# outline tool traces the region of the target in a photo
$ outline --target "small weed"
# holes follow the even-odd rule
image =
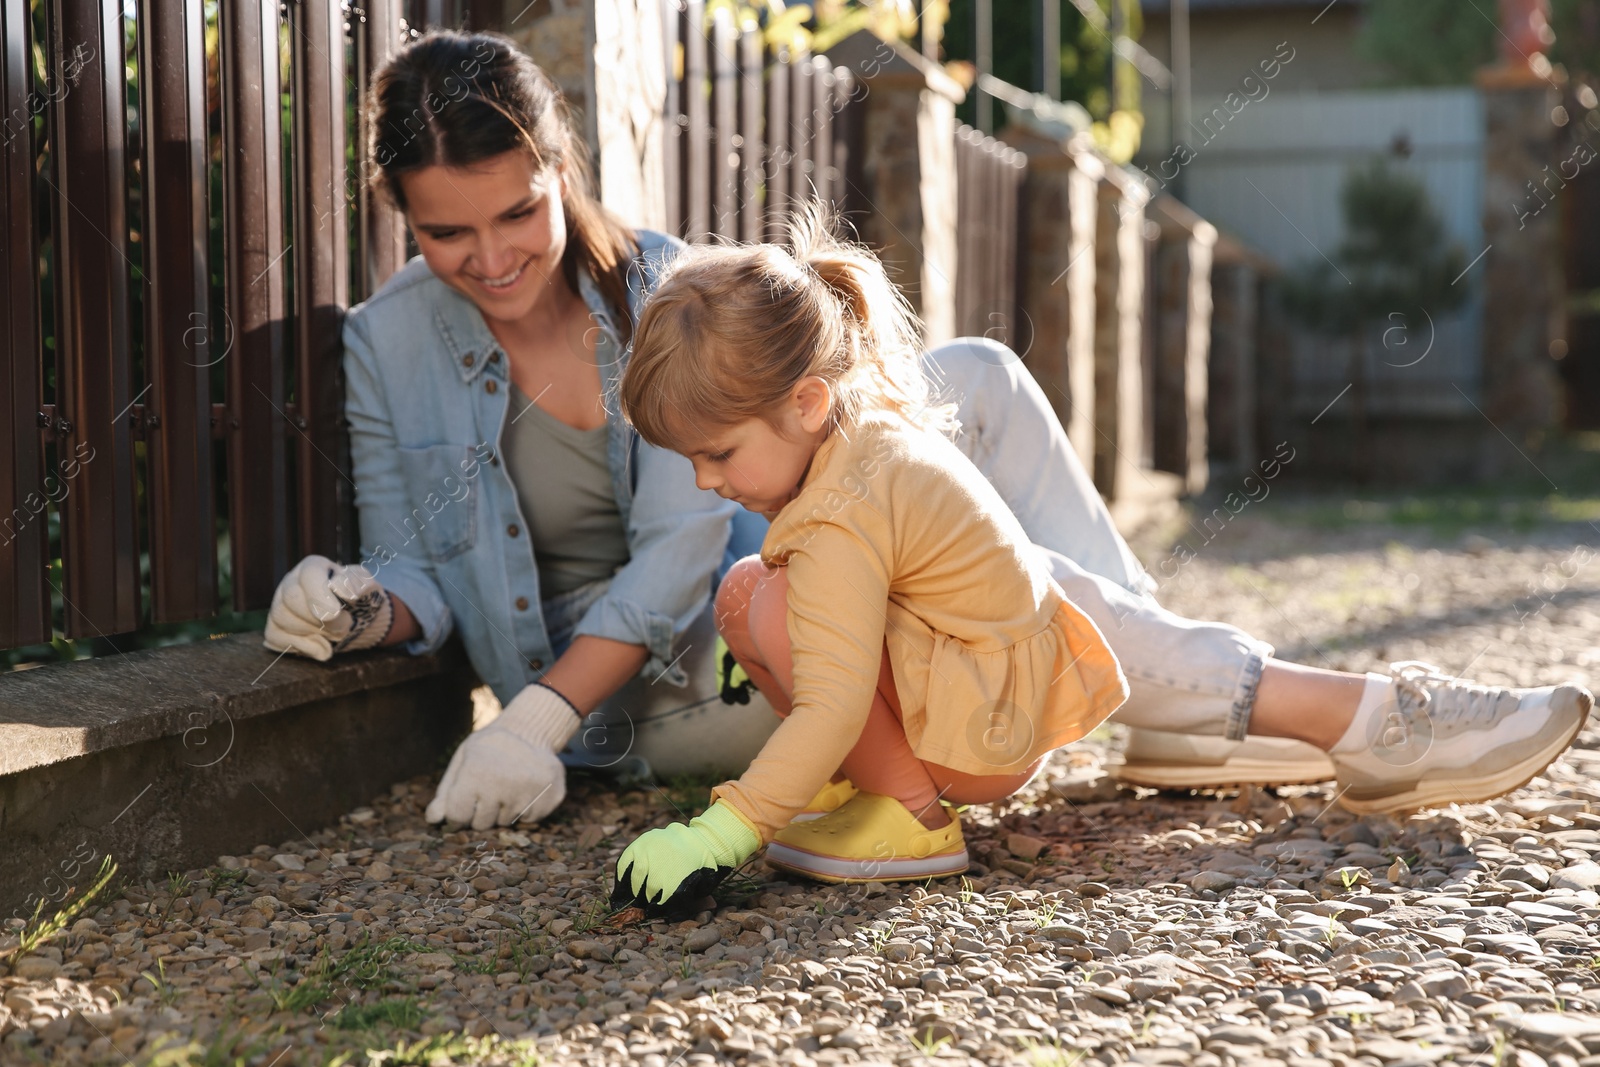
[[[692,956],[686,952],[682,957],[679,969],[679,974],[682,979],[687,980],[692,977],[694,970]]]
[[[952,1043],[952,1037],[948,1035],[941,1035],[936,1038],[932,1027],[928,1027],[919,1036],[915,1033],[909,1036],[908,1040],[923,1056],[932,1058],[946,1045]]]
[[[233,869],[218,867],[208,868],[209,891],[214,896],[218,895],[221,890],[236,888],[244,884],[251,872],[245,868]]]
[[[454,954],[457,969],[464,973],[481,974],[494,974],[499,972],[498,957],[493,953],[487,953],[480,956],[465,954]]]
[[[1491,1050],[1493,1057],[1492,1061],[1493,1067],[1503,1067],[1507,1051],[1510,1046],[1508,1038],[1504,1031],[1497,1031],[1494,1037],[1494,1042]]]
[[[367,1030],[383,1027],[409,1030],[418,1027],[422,1017],[422,1010],[415,996],[382,1000],[369,1004],[348,1004],[333,1017],[332,1022],[336,1028],[346,1030]]]
[[[964,905],[970,904],[974,898],[976,894],[972,883],[968,877],[964,876],[961,879],[961,887],[958,895],[961,903]]]
[[[574,933],[583,933],[593,929],[601,924],[608,916],[610,911],[606,901],[601,898],[597,897],[589,900],[574,920],[572,929]]]
[[[28,955],[40,946],[60,935],[106,888],[117,871],[116,865],[108,856],[103,861],[95,880],[81,896],[72,899],[72,889],[67,890],[66,906],[47,919],[43,917],[44,901],[40,900],[19,935],[19,944],[7,954],[0,955],[0,959],[15,959]]]
[[[175,1003],[180,992],[167,981],[164,970],[164,958],[157,958],[156,963],[156,974],[148,970],[141,972],[141,977],[149,982],[160,1003],[164,1006],[170,1007]]]
[[[245,1044],[243,1032],[233,1029],[223,1029],[205,1045],[192,1041],[176,1044],[166,1044],[153,1050],[145,1061],[146,1067],[245,1067],[253,1061],[259,1061],[271,1047],[270,1041],[257,1038]]]
[[[1034,921],[1037,928],[1042,929],[1050,925],[1058,913],[1061,903],[1059,899],[1049,899],[1037,909]]]
[[[888,944],[900,922],[899,918],[894,920],[887,929],[874,929],[867,931],[870,947],[874,953],[881,956],[885,954]]]
[[[304,1012],[329,999],[334,993],[332,986],[321,978],[307,975],[291,986],[280,984],[274,975],[271,979],[267,991],[275,1011],[297,1014]]]
[[[1340,875],[1341,881],[1344,888],[1347,892],[1354,888],[1358,881],[1360,876],[1356,868],[1351,867],[1341,868]]]
[[[1082,1050],[1064,1049],[1057,1038],[1047,1045],[1024,1037],[1022,1042],[1028,1063],[1033,1067],[1071,1067],[1086,1055]],[[1151,1017],[1147,1015],[1145,1026],[1147,1033]]]

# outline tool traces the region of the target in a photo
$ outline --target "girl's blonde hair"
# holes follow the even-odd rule
[[[955,429],[954,406],[935,404],[921,366],[921,324],[870,249],[835,236],[833,215],[815,201],[790,217],[788,248],[777,244],[696,245],[674,257],[641,314],[619,396],[624,414],[647,442],[668,449],[684,443],[691,427],[719,428],[752,418],[766,418],[803,378],[815,375],[827,380],[833,393],[832,428],[850,429],[866,410],[889,411],[916,425],[949,433]]]

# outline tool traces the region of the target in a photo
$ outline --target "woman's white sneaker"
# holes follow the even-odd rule
[[[1392,663],[1389,676],[1371,673],[1354,723],[1330,752],[1340,788],[1338,798],[1343,807],[1359,814],[1381,812],[1398,813],[1455,803],[1474,803],[1500,796],[1527,783],[1567,749],[1582,728],[1594,701],[1590,692],[1577,684],[1521,689],[1477,685],[1445,674],[1437,667],[1417,660]]]
[[[1289,785],[1321,782],[1333,779],[1337,775],[1328,755],[1314,745],[1294,739],[1253,735],[1237,741],[1218,736],[1195,735],[1130,727],[1121,762],[1107,767],[1112,777],[1130,784],[1161,789],[1183,789]]]

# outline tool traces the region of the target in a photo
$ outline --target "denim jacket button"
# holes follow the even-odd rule
[[[542,670],[544,665],[542,660],[537,658],[529,661],[529,666],[534,670]]]
[[[510,524],[507,528],[507,532],[510,537],[515,538],[519,536],[520,532],[518,525],[514,524]]]
[[[469,368],[475,365],[475,356],[469,353],[462,358],[463,365]]]
[[[515,602],[515,606],[520,611],[524,611],[528,609],[529,603],[528,599],[525,597],[518,597]]]
[[[497,393],[498,388],[497,381],[491,378],[486,383],[486,391],[491,394]]]
[[[491,364],[500,362],[500,352],[496,351],[490,354],[489,361]]]

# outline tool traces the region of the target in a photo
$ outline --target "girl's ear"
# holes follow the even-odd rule
[[[807,433],[816,433],[826,425],[832,406],[832,390],[827,380],[819,376],[813,375],[805,377],[797,384],[792,395],[797,406],[802,429]]]

